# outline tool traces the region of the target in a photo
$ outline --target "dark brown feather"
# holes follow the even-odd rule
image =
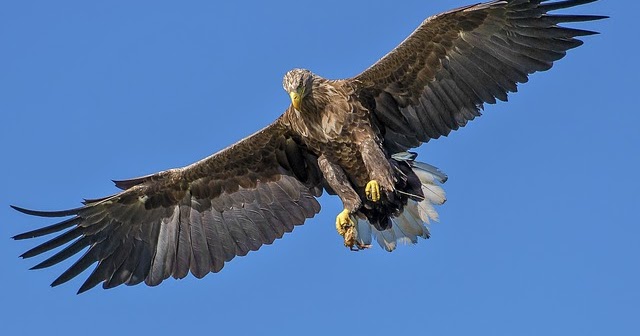
[[[598,20],[606,17],[589,15],[549,15],[549,11],[582,5],[596,0],[541,1],[537,0],[508,0],[490,2],[461,8],[431,17],[424,22],[401,44],[364,72],[350,80],[357,89],[363,105],[374,105],[371,109],[384,135],[384,146],[391,151],[403,151],[427,141],[450,133],[478,116],[485,103],[493,104],[497,99],[507,101],[507,93],[517,91],[517,83],[525,83],[532,72],[547,70],[569,50],[583,43],[575,38],[595,33],[590,31],[557,26],[562,23]],[[422,128],[412,127],[417,117]],[[411,141],[414,136],[419,143]]]
[[[282,125],[280,119],[272,125],[212,156],[185,168],[174,169],[130,180],[117,181],[115,185],[126,190],[106,198],[86,201],[85,207],[62,211],[46,212],[14,207],[23,213],[46,217],[75,216],[60,223],[15,236],[14,239],[25,239],[52,234],[67,228],[72,228],[24,253],[23,258],[29,258],[70,243],[57,253],[34,267],[41,268],[52,266],[90,247],[74,264],[51,284],[55,286],[70,280],[94,264],[98,264],[78,291],[83,292],[102,282],[105,289],[123,284],[132,285],[144,282],[149,285],[157,285],[170,276],[181,279],[190,273],[199,278],[222,269],[225,262],[258,249],[264,244],[269,244],[321,210],[314,196],[319,196],[323,182],[315,158],[287,128]]]

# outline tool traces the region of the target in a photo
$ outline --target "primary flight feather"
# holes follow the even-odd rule
[[[321,211],[316,199],[324,190],[341,198],[344,208],[336,218],[336,228],[348,247],[355,250],[369,247],[374,238],[385,250],[392,251],[398,242],[416,243],[419,237],[429,238],[428,222],[438,218],[434,206],[445,202],[444,192],[440,186],[448,178],[435,167],[415,161],[416,155],[407,151],[459,128],[479,116],[484,104],[503,100],[534,72],[547,70],[569,50],[583,44],[577,37],[595,34],[591,31],[558,26],[562,23],[598,20],[605,16],[553,14],[548,12],[589,3],[596,0],[504,0],[468,6],[427,18],[406,40],[376,63],[356,77],[342,80],[327,80],[305,69],[293,69],[284,76],[283,85],[292,103],[274,123],[235,144],[192,165],[130,180],[114,181],[121,192],[105,198],[85,201],[82,207],[61,211],[35,211],[13,206],[23,213],[45,217],[71,217],[61,222],[15,236],[24,239],[62,233],[24,253],[21,257],[28,258],[65,246],[33,268],[52,266],[86,249],[85,253],[51,284],[56,286],[73,278],[91,266],[97,264],[78,292],[83,292],[101,283],[104,288],[142,283],[153,286],[170,277],[183,278],[190,272],[199,278],[222,269],[225,262],[271,243]]]

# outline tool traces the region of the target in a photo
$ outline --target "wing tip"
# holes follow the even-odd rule
[[[72,279],[74,277],[69,277],[68,274],[69,270],[67,270],[52,282],[50,285],[53,288],[65,283]]]
[[[57,278],[55,281],[50,284],[51,289],[52,288],[56,287],[65,282],[59,282]],[[83,288],[81,287],[76,293],[76,295],[78,295],[82,294],[92,288]]]
[[[608,15],[583,15],[588,21],[605,20],[610,18],[610,16]]]
[[[76,293],[76,295],[79,295],[95,287],[99,282],[95,284],[89,283],[88,281],[89,279],[86,280],[81,286]]]
[[[11,208],[17,211],[25,214],[29,214],[29,210],[15,205],[10,205]]]
[[[84,207],[80,207],[66,210],[52,211],[44,211],[28,209],[14,205],[10,205],[11,208],[21,213],[28,215],[42,217],[64,217],[68,216],[77,215],[80,210],[84,209]]]
[[[18,234],[11,237],[11,239],[16,240],[22,240],[32,238],[29,234],[28,236],[27,233],[20,233],[22,234]],[[21,255],[20,257],[22,257]]]
[[[563,9],[584,5],[598,1],[599,0],[564,0],[560,1],[550,0],[544,0],[541,2],[546,3],[539,6],[539,8],[543,9],[548,12]]]
[[[37,255],[39,255],[39,253],[34,253],[34,248],[23,253],[18,258],[27,259],[31,258]],[[38,267],[41,265],[39,264],[37,265],[36,265],[29,269],[32,269],[30,270],[36,269],[40,269],[44,267]]]
[[[44,263],[40,263],[36,265],[35,265],[28,269],[31,270],[37,270],[42,269],[47,267],[42,264]],[[21,256],[22,258],[22,255]],[[24,257],[23,258],[24,260]]]

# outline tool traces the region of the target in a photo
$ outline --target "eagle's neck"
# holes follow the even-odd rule
[[[325,86],[327,81],[321,78],[315,78],[311,89],[307,89],[307,93],[302,100],[300,109],[295,109],[292,104],[283,117],[283,121],[296,133],[306,140],[312,140],[322,136],[322,131],[320,127],[323,113],[329,102],[328,90]]]
[[[304,118],[309,118],[314,119],[320,117],[329,103],[331,99],[332,92],[335,91],[330,81],[316,75],[311,83],[311,88],[302,101],[300,114]]]

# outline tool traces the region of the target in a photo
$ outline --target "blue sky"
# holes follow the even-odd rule
[[[0,260],[1,334],[34,335],[54,333],[105,335],[156,332],[163,334],[288,334],[325,335],[329,333],[461,335],[640,335],[637,319],[640,310],[639,229],[640,117],[637,102],[637,23],[638,1],[601,1],[572,11],[613,16],[610,20],[579,25],[599,32],[548,72],[534,75],[507,104],[487,106],[484,116],[464,129],[419,148],[420,159],[439,167],[451,177],[445,186],[449,201],[439,209],[441,222],[432,226],[432,239],[388,253],[378,248],[354,254],[343,247],[332,222],[341,208],[337,198],[322,197],[323,212],[272,245],[227,264],[221,273],[198,279],[169,280],[158,287],[122,287],[107,291],[98,288],[79,296],[74,295],[84,276],[52,289],[47,285],[71,263],[40,271],[27,271],[37,262],[16,257],[36,242],[9,240],[14,235],[52,222],[11,211],[9,203],[42,210],[75,207],[80,200],[114,193],[110,179],[122,179],[189,164],[240,139],[274,120],[289,104],[280,84],[285,71],[302,66],[330,79],[354,76],[398,44],[427,16],[465,4],[469,1],[340,1],[306,2],[154,2],[17,1],[0,4],[0,149],[2,153],[0,203]]]

